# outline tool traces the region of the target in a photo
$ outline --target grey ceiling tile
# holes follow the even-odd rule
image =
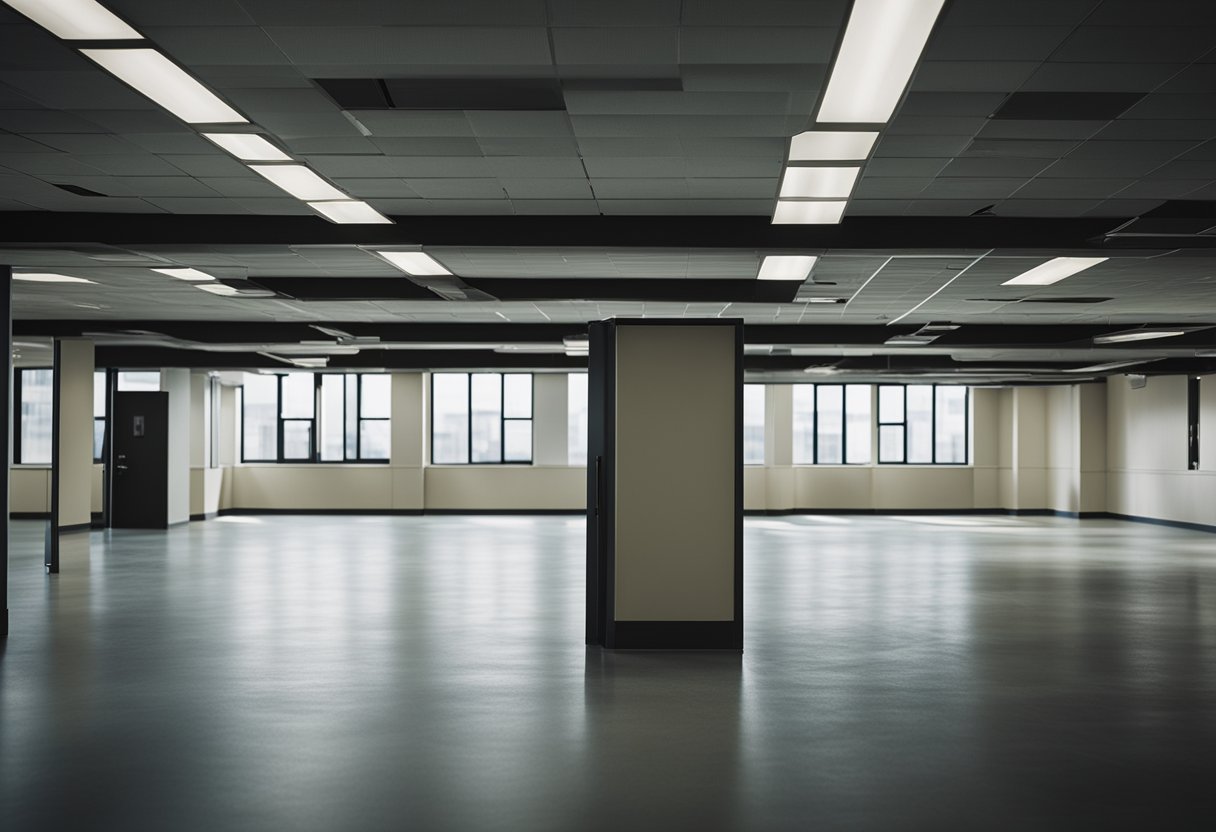
[[[123,139],[145,151],[160,155],[167,154],[206,154],[215,152],[215,146],[210,142],[192,133],[152,133],[150,134],[124,134]]]
[[[597,199],[604,200],[620,199],[627,200],[658,199],[656,200],[686,198],[689,194],[687,182],[684,178],[592,178],[591,183]]]
[[[341,109],[329,97],[314,89],[234,89],[226,92],[225,97],[240,110],[256,118],[265,113],[336,113]]]
[[[396,169],[388,157],[382,156],[354,156],[321,155],[307,158],[309,165],[322,174],[329,177],[390,177],[395,175]]]
[[[495,175],[489,160],[483,158],[467,157],[389,157],[395,176],[403,177],[436,178],[446,177],[459,178],[489,178]]]
[[[772,212],[772,200],[709,200],[663,199],[640,200],[634,199],[609,199],[599,198],[599,204],[604,215],[610,215],[766,215]]]
[[[1067,158],[1056,161],[1042,171],[1038,176],[1049,178],[1060,178],[1101,179],[1120,178],[1135,179],[1143,176],[1159,165],[1159,161],[1132,159],[1107,159],[1101,158],[1093,159],[1079,158],[1075,152]]]
[[[38,134],[33,134],[28,138],[10,134],[0,134],[0,154],[19,153],[55,153],[63,148],[50,146],[40,140],[33,140]],[[59,138],[57,135],[49,138]],[[40,138],[47,138],[45,135]]]
[[[575,134],[581,139],[585,137],[627,137],[742,136],[790,136],[789,122],[786,118],[771,116],[739,117],[735,116],[718,117],[703,116],[570,116]]]
[[[482,156],[483,151],[476,139],[451,137],[395,138],[377,138],[371,139],[361,139],[368,144],[368,152],[378,152],[391,156]]]
[[[1182,154],[1181,158],[1187,160],[1207,160],[1216,159],[1216,139],[1190,148],[1186,153]]]
[[[172,57],[188,66],[203,65],[239,65],[243,66],[282,65],[289,63],[288,59],[267,34],[255,26],[227,26],[153,27],[146,29],[145,34]]]
[[[1079,200],[1057,199],[1053,200],[1025,199],[1009,199],[999,203],[993,211],[999,216],[1058,217],[1069,217],[1082,216],[1100,205],[1100,200]]]
[[[292,198],[278,197],[274,198],[248,197],[234,196],[229,200],[250,213],[262,215],[314,215],[313,211],[305,204]]]
[[[859,181],[854,191],[853,197],[860,200],[885,200],[906,199],[916,197],[934,180],[927,178],[906,178],[900,177],[870,178],[866,177]]]
[[[1000,178],[1019,178],[1024,179],[1035,176],[1049,164],[1050,160],[1035,158],[969,157],[952,159],[941,171],[939,175],[943,177],[977,177]]]
[[[597,157],[583,159],[587,175],[596,178],[628,178],[684,176],[684,160],[676,158],[662,157]]]
[[[1078,179],[1046,178],[1033,179],[1017,192],[1017,198],[1038,199],[1108,199],[1131,184],[1133,179]]]
[[[593,196],[589,183],[584,179],[504,179],[499,181],[511,200],[590,200]]]
[[[1160,179],[1185,179],[1216,180],[1216,159],[1208,160],[1177,160],[1169,162],[1152,171],[1149,178]]]
[[[0,129],[16,133],[98,133],[96,124],[69,113],[52,110],[0,110]]]
[[[976,135],[982,139],[1035,139],[1058,140],[1085,140],[1099,132],[1108,122],[1099,121],[993,119],[987,121]]]
[[[511,204],[515,213],[522,215],[595,215],[601,213],[598,203],[592,199],[573,200],[557,199],[512,199]]]
[[[468,111],[465,115],[474,135],[478,137],[550,137],[571,136],[569,117],[563,111],[545,111],[539,112],[517,111]]]
[[[469,155],[483,154],[487,156],[526,157],[577,157],[579,153],[577,140],[571,135],[548,137],[477,137],[474,146],[478,148],[478,152]],[[457,144],[459,140],[446,139],[445,141]]]
[[[689,196],[693,198],[726,199],[776,199],[778,184],[775,178],[690,178],[686,179]]]
[[[78,175],[100,175],[104,173],[100,168],[82,163],[65,154],[20,153],[18,154],[0,154],[0,167],[36,176],[47,174]],[[90,157],[91,162],[101,157]]]
[[[1078,92],[1148,92],[1155,89],[1184,65],[1174,63],[1086,63],[1050,61],[1041,65],[1026,81],[1021,89],[1025,91]]]
[[[973,61],[996,62],[1045,61],[1068,36],[1071,30],[1068,26],[1011,26],[999,27],[977,26],[940,27],[925,49],[924,58],[927,62],[942,61]]]
[[[177,176],[181,175],[181,170],[163,159],[154,155],[145,153],[138,155],[114,155],[89,157],[88,163],[93,166],[107,173],[123,176]]]
[[[513,212],[512,202],[506,199],[489,200],[469,199],[454,199],[436,200],[419,199],[415,200],[377,200],[373,203],[375,207],[390,216],[401,215],[509,215]]]
[[[334,178],[334,184],[353,196],[361,198],[415,198],[419,196],[409,188],[404,179],[378,177],[376,178]]]
[[[148,110],[82,110],[77,114],[102,127],[111,132],[124,135],[131,133],[193,133],[190,127],[174,117],[158,109]],[[61,132],[96,132],[96,126],[86,130],[65,130]]]
[[[278,198],[282,196],[282,191],[261,178],[241,177],[201,177],[198,181],[216,193],[226,197],[257,197]]]
[[[608,4],[594,0],[549,0],[549,24],[558,27],[607,27],[627,25],[632,26],[664,26],[671,27],[680,25],[682,3],[678,0],[616,0]]]
[[[328,113],[300,113],[262,112],[257,119],[259,124],[283,140],[306,137],[356,137],[359,131],[341,112],[335,111]]]
[[[1154,92],[1165,94],[1204,93],[1211,93],[1216,91],[1216,63],[1198,63],[1181,69],[1167,81],[1154,89]]]
[[[242,164],[227,156],[216,152],[205,155],[166,155],[161,158],[177,169],[192,176],[207,177],[241,177],[250,175],[251,171]]]
[[[473,137],[472,130],[463,111],[393,111],[357,110],[350,113],[361,124],[369,130],[372,138],[389,137],[439,137],[458,136]]]
[[[1113,122],[1099,133],[1096,138],[1103,140],[1189,140],[1196,142],[1205,141],[1216,137],[1216,120],[1210,119],[1120,119]]]
[[[679,44],[679,58],[681,62],[697,64],[736,64],[827,63],[831,59],[840,30],[831,26],[808,27],[791,25],[762,27],[758,26],[702,27],[685,25],[680,31]]]
[[[906,213],[913,200],[865,199],[855,198],[850,201],[846,210],[846,216],[898,216]]]
[[[1129,119],[1209,119],[1216,110],[1216,93],[1190,93],[1186,94],[1149,94],[1123,114],[1122,118]]]
[[[693,26],[752,26],[756,25],[779,26],[843,26],[848,5],[842,0],[816,0],[812,2],[789,3],[782,0],[756,0],[743,4],[730,0],[683,0],[682,7],[683,23]]]
[[[382,151],[374,142],[361,136],[353,136],[335,137],[298,137],[285,140],[282,142],[289,153],[304,155],[341,155],[345,156],[362,155],[380,155]]]
[[[117,178],[127,192],[145,199],[164,197],[190,197],[213,198],[220,195],[197,180],[186,176],[125,176]]]
[[[635,157],[654,156],[679,157],[684,155],[683,143],[687,138],[667,137],[598,137],[584,136],[577,139],[582,157]]]
[[[1025,179],[983,178],[972,177],[955,179],[943,178],[935,179],[918,194],[922,198],[967,199],[982,199],[987,200],[1004,199],[1016,192],[1026,184]]]
[[[988,123],[984,117],[911,116],[907,116],[900,113],[884,131],[884,135],[924,135],[929,136],[952,135],[973,135]]]
[[[95,69],[83,68],[79,71],[0,71],[0,83],[8,84],[29,98],[50,108],[66,110],[79,109],[152,109],[155,105],[150,101],[110,75]]]
[[[406,183],[412,191],[425,199],[490,200],[507,198],[503,188],[497,179],[417,178],[408,178]]]
[[[1075,141],[1002,139],[975,139],[960,155],[970,157],[980,156],[1043,159],[1055,159],[1064,156],[1079,144]]]
[[[689,177],[718,178],[767,178],[773,182],[781,175],[782,163],[779,158],[706,158],[692,157],[684,160],[685,175]]]
[[[1158,27],[1142,25],[1134,27],[1081,26],[1065,40],[1051,57],[1053,61],[1139,63],[1189,63],[1212,49],[1214,29],[1200,26]],[[1153,21],[1150,15],[1145,21],[1146,25]]]
[[[315,84],[304,74],[299,66],[278,66],[260,65],[256,66],[236,65],[229,66],[211,65],[193,65],[190,70],[210,86],[219,91],[246,89],[313,89]]]
[[[975,26],[979,27],[1000,26],[1050,26],[1071,25],[1082,23],[1097,5],[1097,0],[1020,0],[1016,3],[992,2],[974,2],[953,4],[947,8],[943,21],[943,26]]]
[[[1007,96],[1002,92],[944,92],[912,91],[907,96],[899,111],[900,117],[913,116],[941,116],[986,118],[998,108]]]
[[[912,91],[989,92],[1011,92],[1017,89],[1040,64],[1033,61],[955,61],[925,60],[919,67],[913,82]]]
[[[993,203],[987,198],[982,199],[922,199],[911,201],[904,212],[908,215],[954,217],[969,216],[988,207]],[[852,208],[850,204],[850,214]]]
[[[461,26],[473,21],[486,25],[544,25],[546,21],[544,0],[446,0],[442,4],[429,0],[343,0],[339,7],[328,3],[302,4],[295,0],[242,0],[242,5],[259,25],[295,25],[325,27],[332,26],[337,18],[347,25],[392,26]]]
[[[1162,200],[1154,199],[1127,199],[1117,198],[1104,201],[1086,214],[1092,216],[1128,218],[1137,216],[1147,213],[1160,206]]]
[[[586,174],[580,159],[572,157],[535,157],[511,156],[509,157],[493,157],[486,160],[487,169],[495,176],[516,179],[530,178],[539,179],[559,178],[564,179],[585,179]]]
[[[550,31],[557,63],[568,66],[582,65],[676,64],[680,62],[680,31],[674,27],[608,27],[572,28],[552,27]]]
[[[827,63],[693,64],[687,62],[681,65],[680,70],[684,90],[690,92],[781,92],[816,93],[823,87],[827,73]]]
[[[1125,199],[1183,199],[1208,184],[1209,180],[1181,180],[1159,179],[1144,179],[1131,184],[1126,188],[1118,192],[1117,197]]]
[[[548,36],[544,27],[426,26],[328,26],[321,27],[295,26],[275,26],[264,29],[271,40],[294,62],[300,64],[341,64],[399,63],[404,55],[411,63],[435,65],[545,65],[550,59]]]
[[[237,26],[249,25],[253,22],[238,0],[211,0],[200,6],[165,3],[160,0],[107,0],[106,6],[138,26],[144,27],[167,26]]]
[[[866,163],[862,175],[866,178],[901,177],[906,178],[920,178],[927,179],[936,176],[951,160],[943,158],[924,157],[926,158],[875,158]]]
[[[679,154],[688,157],[732,158],[758,158],[784,160],[788,140],[784,137],[682,137],[678,139],[680,149]]]
[[[1161,164],[1197,146],[1197,141],[1099,140],[1083,142],[1068,155],[1068,159],[1131,160],[1141,162],[1154,162]]]
[[[212,198],[170,197],[159,197],[151,198],[146,201],[174,214],[244,214],[249,212],[246,208],[234,201],[218,197]]]
[[[931,157],[938,158],[958,156],[971,141],[969,134],[959,136],[881,136],[875,151],[875,157]]]
[[[564,94],[567,111],[573,115],[716,115],[727,114],[784,115],[790,112],[791,97],[788,93],[647,91],[567,90]],[[808,112],[814,101],[808,101],[803,109]]]

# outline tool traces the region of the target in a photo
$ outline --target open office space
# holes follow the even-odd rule
[[[9,421],[0,651],[0,829],[203,830],[954,829],[1209,828],[1216,729],[1216,21],[1210,2],[1102,0],[616,0],[4,0],[0,10],[0,311],[11,378],[0,404]]]

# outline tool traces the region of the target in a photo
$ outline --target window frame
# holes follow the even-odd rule
[[[385,375],[391,379],[391,373],[374,373],[318,372],[309,374],[313,381],[312,417],[283,416],[283,381],[290,373],[272,373],[276,378],[276,438],[275,459],[250,459],[246,457],[245,436],[245,397],[243,384],[236,387],[240,394],[237,403],[239,418],[240,464],[331,465],[350,465],[357,464],[386,465],[391,462],[391,449],[389,457],[362,458],[362,427],[364,422],[385,422],[391,424],[391,417],[363,417],[363,375]],[[343,460],[322,460],[320,450],[320,419],[322,379],[327,376],[342,378],[343,402]],[[288,422],[308,422],[310,433],[310,449],[308,457],[285,457],[285,429]],[[355,377],[355,459],[347,456],[348,447],[345,441],[347,380],[351,376]]]
[[[945,466],[962,467],[970,466],[972,453],[971,444],[972,413],[971,387],[966,385],[889,383],[874,384],[876,397],[873,415],[873,423],[876,429],[877,441],[873,456],[877,465]],[[937,393],[938,387],[949,388],[961,388],[964,392],[964,460],[959,462],[938,461],[937,436],[938,417],[937,410],[938,400]],[[908,423],[908,411],[907,390],[909,386],[930,387],[930,439],[931,461],[908,462],[910,434]],[[882,460],[882,430],[883,426],[900,427],[903,431],[903,459],[899,461]],[[882,421],[881,397],[883,388],[897,388],[901,391],[902,403],[902,420]]]
[[[27,462],[22,460],[23,386],[24,372],[43,371],[52,373],[52,415],[54,411],[53,406],[55,392],[53,367],[14,367],[12,374],[12,465],[45,466],[53,465],[53,450],[51,460],[44,462]],[[54,433],[54,427],[52,423],[52,437]]]
[[[535,374],[528,372],[486,371],[447,371],[429,373],[429,405],[427,438],[429,443],[428,464],[434,466],[512,465],[517,466],[530,466],[535,464],[535,401],[536,395]],[[466,442],[467,462],[435,462],[435,395],[434,391],[435,377],[440,374],[449,375],[463,375],[467,377],[466,392],[466,409],[467,419]],[[473,389],[472,379],[474,375],[500,375],[499,393],[500,451],[498,461],[488,460],[473,461],[473,411],[472,407]],[[530,377],[530,417],[506,417],[505,412],[505,377],[509,375],[525,375]],[[529,458],[525,460],[506,460],[506,425],[508,421],[525,421],[530,423],[531,440],[529,446]]]
[[[874,447],[875,405],[875,392],[878,385],[866,383],[830,382],[812,382],[791,385],[795,390],[799,388],[810,388],[812,392],[812,400],[810,409],[811,423],[811,462],[791,462],[796,466],[824,465],[829,466],[868,466],[876,464],[877,454]],[[819,391],[820,387],[839,387],[841,391],[841,462],[824,462],[820,460],[819,441]],[[862,462],[848,462],[849,417],[848,402],[848,387],[858,387],[869,388],[870,407],[866,430],[871,434],[869,460]],[[794,397],[791,392],[791,416],[796,413]],[[797,446],[791,442],[791,459]],[[791,417],[791,428],[794,421]]]

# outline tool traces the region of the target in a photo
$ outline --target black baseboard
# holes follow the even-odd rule
[[[191,514],[189,518],[191,522],[203,521],[214,518],[218,516],[218,512],[210,512],[212,513]]]
[[[625,650],[717,650],[741,651],[743,647],[743,632],[742,625],[733,621],[619,621],[611,623],[605,645],[608,649]]]
[[[744,513],[749,516],[846,515],[885,516],[948,516],[969,515],[1043,517],[1058,517],[1070,519],[1109,519],[1143,523],[1204,532],[1216,532],[1216,525],[1210,525],[1106,512],[1076,512],[1048,509],[912,509],[905,510],[889,509],[834,509],[807,508],[782,510],[749,510]]]
[[[521,516],[537,515],[548,516],[586,516],[586,509],[425,509],[421,513],[425,515],[435,516],[488,515]]]
[[[1100,515],[1105,518],[1134,522],[1211,533],[1216,533],[1216,525],[1211,525],[1137,516],[1107,512]]]
[[[50,520],[50,512],[10,512],[10,520]]]
[[[59,534],[65,534],[92,530],[93,526],[92,522],[87,522],[59,527]]]

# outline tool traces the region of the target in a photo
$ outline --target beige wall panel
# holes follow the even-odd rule
[[[489,466],[435,466],[425,468],[425,508],[430,509],[467,510],[488,509],[557,509],[580,510],[585,509],[586,491],[586,471],[585,467]]]
[[[973,497],[973,473],[969,467],[936,467],[892,466],[874,469],[873,480],[874,508],[884,510],[970,508]]]
[[[15,467],[10,469],[10,512],[26,512],[45,513],[49,511],[50,499],[50,469],[41,467]]]
[[[800,466],[792,469],[794,478],[794,508],[811,509],[871,508],[873,504],[873,476],[876,469],[860,466]]]
[[[61,342],[61,375],[58,386],[62,399],[60,403],[60,427],[59,526],[71,526],[90,523],[91,519],[93,468],[92,436],[93,432],[93,394],[94,348],[90,340],[66,339]]]
[[[566,466],[569,457],[568,446],[568,395],[567,376],[564,372],[533,375],[533,460],[535,464],[545,466]]]
[[[101,513],[104,509],[104,465],[100,464],[94,464],[91,473],[91,488],[90,507],[92,513]]]
[[[791,466],[767,468],[765,480],[766,508],[770,510],[788,510],[796,507],[796,476],[795,469]]]
[[[342,466],[246,465],[233,468],[233,508],[298,509],[355,509],[382,510],[391,508],[391,474],[388,466]]]
[[[190,513],[191,488],[190,482],[191,400],[190,371],[183,369],[164,369],[161,373],[161,389],[168,393],[168,459],[167,482],[167,515],[169,525],[188,522]]]
[[[972,409],[972,461],[975,466],[995,466],[999,464],[1000,452],[1000,390],[992,389],[976,389],[971,391]]]
[[[417,468],[423,464],[423,414],[425,405],[424,392],[424,375],[420,373],[396,373],[392,375],[391,392],[391,444],[390,453],[391,465]]]
[[[192,468],[190,472],[190,513],[192,517],[205,513],[205,504],[206,468]]]
[[[762,466],[745,466],[744,471],[744,510],[766,510],[769,506],[767,487],[767,469]]]
[[[999,469],[992,467],[975,467],[973,471],[972,507],[983,509],[1001,508],[999,480]]]
[[[414,509],[421,509],[425,507],[424,492],[425,470],[420,467],[407,468],[403,467],[392,467],[391,472],[392,508],[405,510]]]
[[[694,326],[624,326],[616,330],[616,445],[615,618],[619,621],[718,621],[734,619],[734,584],[737,460],[735,451],[737,382],[734,327]]]

